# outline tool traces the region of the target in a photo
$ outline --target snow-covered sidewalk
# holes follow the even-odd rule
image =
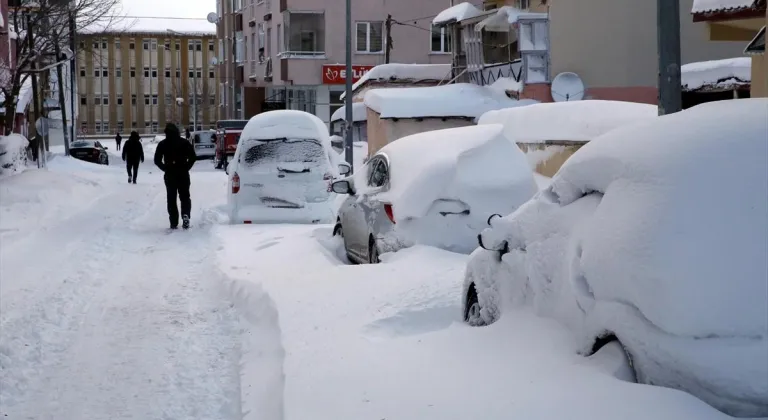
[[[272,380],[260,383],[263,388],[284,388],[285,420],[319,419],[519,419],[624,420],[677,419],[728,419],[693,396],[674,390],[630,383],[615,379],[621,368],[608,354],[605,361],[586,359],[576,354],[576,345],[568,331],[553,321],[538,318],[525,311],[510,314],[488,328],[470,328],[461,321],[461,284],[467,257],[426,247],[418,247],[383,256],[383,264],[351,266],[344,263],[339,241],[331,239],[329,226],[219,226],[215,229],[223,244],[218,256],[222,269],[243,290],[252,291],[255,322],[260,322],[271,344],[262,341],[261,346],[270,352],[252,353],[247,360],[260,367],[251,371],[250,380]]]
[[[149,164],[142,169],[138,185],[126,184],[124,171],[57,157],[52,160],[50,171],[32,170],[0,182],[0,206],[3,229],[16,228],[2,236],[0,260],[0,417],[15,419],[240,419],[240,321],[224,290],[222,276],[214,263],[216,246],[210,236],[211,212],[204,209],[220,196],[226,181],[224,177],[193,173],[192,188],[194,229],[166,234],[165,192],[159,172]],[[43,216],[41,223],[29,222]]]

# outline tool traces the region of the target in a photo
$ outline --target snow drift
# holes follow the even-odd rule
[[[27,149],[29,142],[24,136],[17,134],[12,134],[8,136],[0,136],[0,176],[5,176],[21,172],[26,168],[27,162]]]

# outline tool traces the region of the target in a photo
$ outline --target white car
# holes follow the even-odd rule
[[[467,266],[464,288],[464,318],[470,325],[483,326],[498,320],[508,308],[529,308],[539,315],[556,319],[572,330],[584,355],[592,355],[609,343],[622,346],[639,382],[679,389],[690,393],[729,415],[744,417],[768,417],[768,99],[723,100],[615,130],[593,140],[573,155],[553,178],[550,186],[509,216],[494,219],[480,237],[481,247],[474,252]]]
[[[468,254],[477,247],[477,236],[484,227],[489,216],[499,212],[510,212],[528,200],[538,191],[532,171],[520,149],[503,135],[503,125],[497,124],[432,131],[401,138],[382,148],[353,176],[332,183],[332,191],[349,196],[340,207],[334,232],[342,235],[348,257],[353,261],[363,263],[377,263],[381,253],[392,252],[416,244],[428,245]]]
[[[227,169],[228,179],[228,202],[230,223],[329,223],[333,221],[332,195],[328,190],[329,181],[338,175],[339,155],[332,149],[325,124],[314,115],[302,111],[280,110],[263,113],[251,118],[243,130],[234,156]]]

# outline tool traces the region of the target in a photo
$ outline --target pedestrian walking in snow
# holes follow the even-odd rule
[[[166,138],[158,143],[154,158],[155,165],[164,172],[164,178],[167,194],[167,207],[171,229],[177,229],[179,220],[179,213],[177,205],[177,197],[181,204],[181,215],[184,230],[189,228],[191,208],[190,189],[190,171],[196,160],[196,154],[193,145],[181,137],[181,133],[176,125],[168,123],[164,131]]]
[[[121,137],[120,133],[117,133],[115,138],[116,144],[116,150],[121,150],[122,137]]]
[[[185,136],[187,141],[189,141],[191,137],[191,133],[188,127],[187,129],[186,127],[185,132]]]
[[[138,132],[132,131],[123,148],[122,154],[122,158],[126,165],[128,176],[128,182],[131,183],[136,184],[139,165],[140,162],[144,163],[144,158],[143,147]]]

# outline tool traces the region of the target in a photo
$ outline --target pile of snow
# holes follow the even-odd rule
[[[407,83],[426,82],[434,82],[435,84],[450,79],[451,69],[451,64],[411,64],[390,63],[378,65],[374,67],[370,70],[353,85],[353,92],[357,91],[360,87],[369,82]],[[345,99],[346,91],[339,98]]]
[[[694,91],[706,86],[706,87],[729,86],[743,84],[749,84],[751,81],[751,58],[747,57],[739,57],[737,58],[690,63],[682,66],[681,69],[682,86],[685,91]]]
[[[618,127],[658,118],[658,108],[654,105],[617,101],[595,100],[587,100],[537,104],[487,112],[480,117],[478,124],[504,124],[504,135],[516,143],[542,143],[548,141],[589,141]]]
[[[491,29],[505,31],[509,30],[510,25],[516,24],[521,17],[532,18],[546,18],[549,16],[545,13],[533,13],[511,6],[502,6],[496,10],[496,14],[485,19],[477,25],[477,30],[484,29]]]
[[[720,11],[733,10],[753,7],[757,2],[757,0],[693,0],[692,11],[693,14]]]
[[[356,122],[367,121],[367,109],[364,103],[360,102],[355,102],[352,109],[353,111],[353,121]],[[331,118],[331,122],[333,122],[346,119],[346,109],[344,105],[332,114]]]
[[[383,264],[349,266],[339,259],[341,239],[331,240],[330,227],[255,226],[220,226],[214,230],[221,242],[217,265],[233,280],[231,289],[244,301],[252,324],[257,350],[244,354],[244,365],[253,363],[263,368],[247,377],[254,390],[280,390],[285,420],[312,419],[442,419],[526,420],[535,419],[603,420],[695,419],[700,420],[726,420],[730,419],[690,395],[669,388],[642,386],[617,380],[607,367],[590,365],[577,355],[570,332],[556,323],[519,311],[486,328],[469,328],[462,324],[458,297],[467,257],[421,246],[382,256]],[[244,407],[253,403],[243,399]],[[299,255],[302,263],[293,263]]]
[[[523,88],[523,83],[520,81],[518,81],[511,77],[500,77],[489,86],[491,89],[500,91],[505,93],[510,91],[515,92],[521,92]]]
[[[181,33],[184,36],[207,36],[216,34],[216,24],[209,23],[206,19],[172,18],[144,17],[130,18],[106,19],[92,24],[82,29],[81,33],[92,34],[105,32],[112,33],[117,33],[121,32],[130,33],[145,33],[166,34],[170,31]]]
[[[433,25],[440,26],[463,21],[464,20],[473,18],[482,15],[484,12],[472,4],[467,2],[463,2],[453,6],[439,13],[433,20]]]
[[[532,197],[538,189],[533,178],[532,172],[523,153],[503,135],[503,125],[482,125],[431,131],[404,137],[385,146],[379,152],[388,156],[390,169],[389,190],[378,195],[382,200],[392,203],[396,210],[395,217],[397,222],[426,215],[432,205],[439,199],[454,199],[463,201],[470,206],[472,213],[481,215],[487,212],[486,219],[491,213],[510,212]],[[363,180],[355,179],[359,191],[366,193]]]
[[[29,142],[25,137],[19,134],[12,134],[8,136],[0,136],[0,176],[5,176],[21,172],[26,168],[27,162],[27,149]]]
[[[537,103],[538,101],[527,99],[521,100],[511,99],[500,89],[465,83],[459,83],[428,87],[402,88],[385,88],[373,90],[366,93],[364,102],[366,106],[379,114],[381,119],[402,118],[452,117],[477,119],[486,112],[506,108],[520,107]]]
[[[330,147],[330,140],[327,127],[324,122],[317,117],[306,112],[295,110],[276,110],[259,114],[251,118],[243,129],[240,137],[241,141],[268,140],[283,138],[294,139],[314,139],[320,141],[325,146]]]

